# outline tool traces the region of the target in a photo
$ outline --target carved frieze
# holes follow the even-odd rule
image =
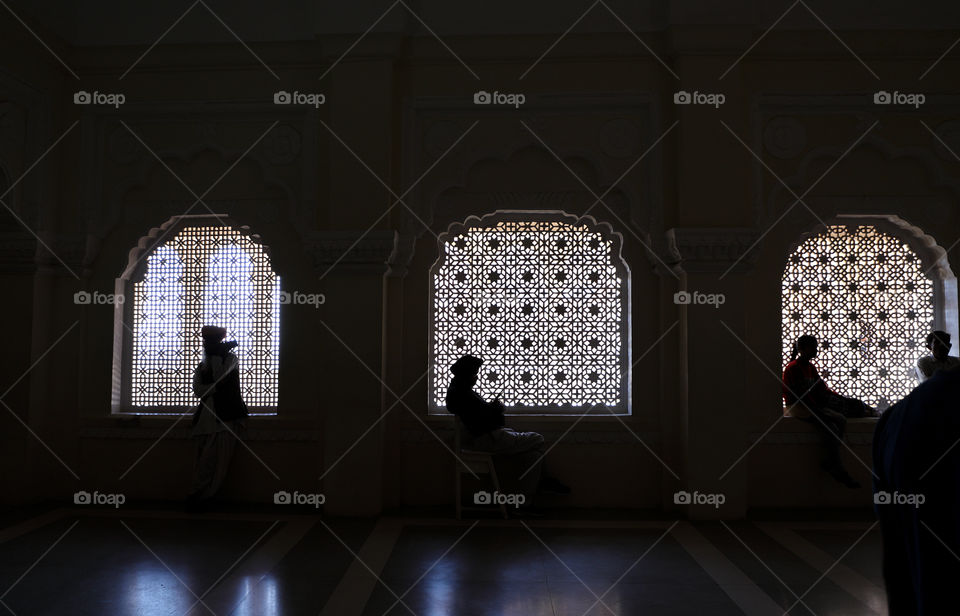
[[[679,264],[687,272],[724,272],[733,267],[735,271],[743,271],[752,267],[757,260],[760,232],[747,228],[674,228],[667,231],[668,250],[672,261]]]

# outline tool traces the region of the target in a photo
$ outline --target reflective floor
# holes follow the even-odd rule
[[[78,615],[127,614],[143,616],[198,614],[275,616],[291,614],[463,616],[484,615],[653,615],[802,614],[855,616],[886,613],[880,567],[879,531],[870,520],[847,522],[776,522],[696,523],[667,520],[488,520],[459,522],[440,518],[329,519],[305,514],[278,517],[264,514],[222,512],[194,515],[159,510],[59,509],[8,520],[0,534],[0,613],[23,615]]]

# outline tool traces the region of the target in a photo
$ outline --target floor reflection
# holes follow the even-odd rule
[[[471,613],[496,614],[500,616],[527,616],[554,613],[551,597],[544,583],[517,582],[489,583],[478,583],[468,580],[452,578],[427,578],[422,581],[402,599],[420,616],[446,616]],[[618,600],[614,590],[603,599],[609,604]],[[407,611],[394,608],[389,614],[398,614]],[[593,602],[593,596],[585,589],[581,589],[590,598],[588,604]],[[481,612],[476,612],[478,606],[482,606]]]
[[[159,565],[145,563],[123,575],[123,608],[119,613],[147,616],[174,615],[210,613],[205,604],[219,613],[218,607],[225,608],[228,606],[216,606],[217,598],[215,593],[204,596],[205,588],[186,588],[190,581],[181,577],[183,584],[171,572]],[[279,616],[283,612],[279,596],[277,580],[271,576],[246,576],[240,582],[232,598],[226,600],[231,610],[235,607],[235,611],[227,611],[233,616]],[[200,602],[197,597],[203,597],[204,604]]]
[[[154,561],[140,564],[131,571],[129,570],[123,575],[121,581],[123,598],[122,603],[126,609],[117,612],[142,616],[165,615],[174,613],[182,614],[188,611],[196,599],[186,587],[169,571]]]
[[[261,578],[253,576],[244,577],[238,590],[239,597],[242,601],[235,612],[232,612],[232,616],[277,616],[283,612],[279,597],[277,580],[272,576],[267,575]]]

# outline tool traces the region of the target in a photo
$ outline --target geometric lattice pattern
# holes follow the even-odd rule
[[[262,246],[243,234],[225,226],[185,227],[149,255],[143,280],[134,284],[132,329],[133,333],[130,402],[131,407],[194,407],[196,403],[192,389],[193,370],[202,359],[201,326],[210,324],[226,327],[228,340],[235,340],[240,344],[234,351],[239,359],[242,396],[249,407],[274,408],[277,404],[279,344],[279,290],[280,283]]]
[[[585,407],[600,405],[616,407],[625,400],[624,375],[629,369],[624,326],[624,282],[613,264],[612,241],[590,228],[556,221],[530,220],[526,221],[502,221],[489,227],[473,227],[448,238],[442,248],[443,262],[433,276],[433,366],[431,398],[435,405],[442,408],[450,379],[449,366],[466,352],[484,359],[476,390],[486,399],[498,397],[511,412],[544,411],[558,406]]]
[[[870,405],[883,407],[904,397],[916,386],[915,367],[917,359],[926,353],[922,340],[934,327],[934,282],[926,277],[920,259],[906,243],[869,225],[859,227],[833,226],[803,242],[789,257],[782,281],[782,309],[784,365],[789,361],[792,343],[801,334],[815,335],[820,342],[820,353],[816,362],[825,381],[839,393],[861,399]]]

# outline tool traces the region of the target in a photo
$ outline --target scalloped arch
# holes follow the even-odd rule
[[[437,236],[439,254],[430,271],[431,276],[444,260],[443,244],[452,237],[463,233],[471,228],[488,227],[500,222],[519,220],[527,220],[558,221],[574,226],[580,226],[585,225],[589,228],[609,237],[613,240],[612,256],[622,264],[625,272],[629,275],[630,271],[629,266],[622,254],[623,240],[622,234],[615,230],[612,225],[604,221],[598,221],[592,216],[579,216],[559,210],[497,210],[481,216],[472,215],[467,217],[463,222],[455,222]]]
[[[945,329],[956,335],[956,284],[948,266],[936,257],[942,251],[919,229],[897,216],[836,216],[829,224],[833,231],[819,224],[803,234],[793,243],[781,270],[781,348],[783,363],[791,361],[791,346],[800,334],[814,334],[824,342],[824,366],[831,369],[831,382],[841,385],[840,391],[882,408],[905,396],[916,384],[913,370],[923,338],[931,329]],[[879,254],[871,249],[880,246]]]
[[[177,233],[185,228],[204,221],[213,221],[218,224],[225,225],[247,237],[254,243],[260,246],[268,258],[272,259],[269,245],[264,242],[259,234],[252,233],[249,226],[240,224],[232,216],[225,214],[214,215],[204,214],[202,215],[181,215],[173,216],[159,226],[151,228],[146,235],[140,237],[135,245],[128,253],[128,262],[119,278],[123,281],[136,282],[142,279],[146,264],[146,257],[162,244],[164,239],[174,237]]]
[[[790,255],[806,240],[825,231],[829,225],[871,225],[878,226],[882,231],[904,240],[920,258],[926,270],[937,271],[937,277],[941,279],[951,279],[956,277],[949,264],[947,251],[937,243],[936,239],[925,233],[922,228],[911,223],[899,215],[889,214],[863,215],[853,215],[837,214],[824,219],[825,225],[817,222],[809,226],[790,243],[783,254],[782,267],[786,266]]]
[[[252,397],[248,404],[268,413],[275,413],[278,372],[273,362],[279,355],[279,304],[280,280],[269,249],[260,236],[228,215],[178,215],[149,230],[129,252],[125,269],[115,282],[115,294],[125,299],[114,312],[112,412],[137,412],[158,413],[179,412],[189,406],[189,375],[199,356],[196,347],[188,353],[188,341],[198,336],[209,309],[219,313],[219,323],[237,328],[244,360],[255,368],[241,373],[241,383]],[[151,255],[167,246],[182,233],[189,234],[183,246],[174,248],[179,255],[171,271],[160,263],[156,277],[139,293],[136,288],[146,280]],[[242,237],[240,262],[210,261],[215,250],[234,250],[234,242],[215,243],[214,237]],[[171,362],[166,340],[175,340],[174,333],[183,354]],[[249,278],[216,278],[249,266]],[[223,288],[234,290],[233,295],[212,292]],[[142,325],[147,339],[134,332]]]
[[[512,345],[494,345],[496,361],[501,370],[490,374],[511,375],[503,383],[504,400],[512,413],[555,414],[606,412],[631,414],[631,294],[630,269],[622,254],[623,238],[609,223],[599,222],[591,216],[579,216],[559,210],[497,210],[481,216],[474,215],[453,223],[438,236],[438,257],[429,270],[428,351],[428,407],[431,413],[442,412],[437,397],[448,360],[474,345],[461,339],[489,336],[498,339],[524,341],[525,349],[536,348],[538,361],[549,359],[549,366],[531,362],[530,351],[508,350]],[[575,251],[569,254],[582,256],[555,273],[560,284],[539,279],[546,271],[535,267],[522,275],[528,290],[537,288],[536,300],[528,299],[522,317],[518,311],[512,319],[507,313],[520,307],[507,308],[496,299],[480,312],[496,315],[502,312],[506,320],[465,321],[453,315],[453,299],[468,291],[473,301],[486,301],[486,292],[497,294],[497,289],[481,291],[476,282],[468,282],[469,288],[443,294],[439,290],[452,288],[438,277],[450,264],[447,243],[474,230],[494,229],[500,224],[513,222],[562,223],[582,232],[583,227],[592,234],[598,234],[610,244],[601,257]],[[553,334],[534,326],[530,319],[555,321],[560,342],[549,337]],[[525,383],[538,382],[552,392],[548,397],[533,393]],[[506,262],[488,260],[483,266],[508,272]],[[574,327],[569,319],[581,309],[584,320]],[[572,355],[552,349],[555,341],[557,348],[581,349]],[[543,253],[538,250],[530,256],[534,264]],[[508,294],[517,292],[510,283],[502,291]],[[467,267],[478,265],[472,256]],[[588,342],[587,332],[594,331]],[[590,330],[593,322],[598,329]],[[518,372],[523,365],[526,372]]]

